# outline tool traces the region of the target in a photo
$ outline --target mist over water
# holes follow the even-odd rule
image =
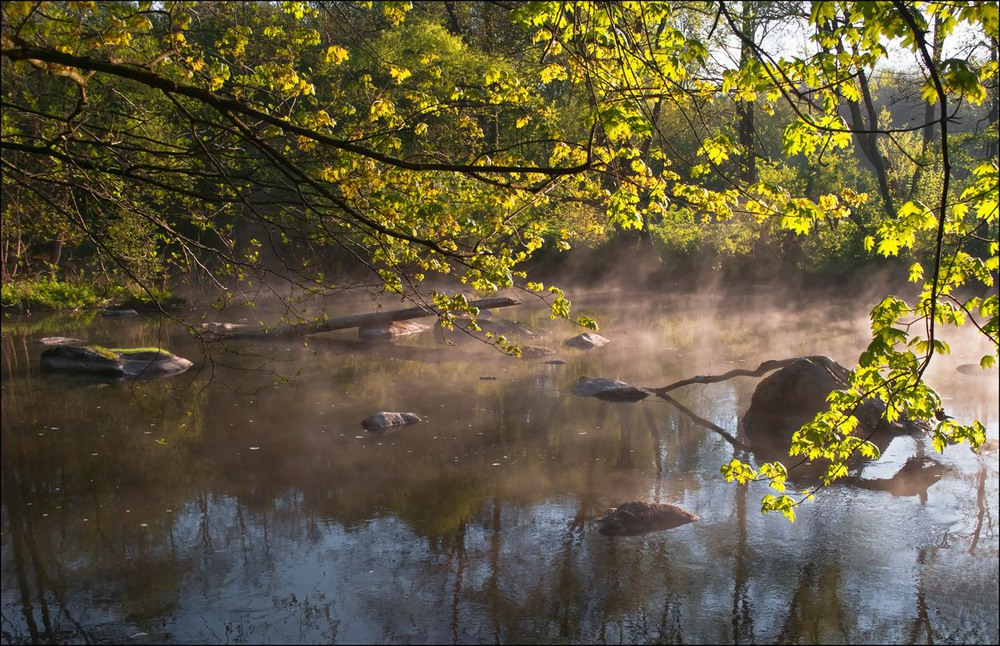
[[[300,340],[203,344],[182,329],[147,318],[49,326],[35,318],[5,322],[3,333],[3,641],[170,643],[560,643],[934,642],[995,643],[998,639],[998,454],[976,454],[959,445],[937,455],[927,441],[899,437],[864,476],[887,479],[915,455],[931,456],[948,470],[924,495],[901,496],[844,485],[827,488],[799,510],[796,522],[758,512],[765,486],[725,484],[718,467],[735,457],[732,445],[658,398],[625,405],[571,394],[580,376],[604,377],[649,387],[800,355],[827,355],[850,368],[867,343],[869,295],[818,294],[808,301],[769,289],[698,293],[658,291],[570,290],[575,313],[597,317],[609,345],[585,352],[562,345],[581,331],[532,302],[492,312],[492,320],[518,321],[537,335],[514,334],[513,340],[558,351],[536,360],[509,358],[455,330],[443,345],[430,330],[392,345],[361,344],[350,330]],[[196,362],[193,370],[168,380],[105,384],[55,379],[39,374],[37,338],[54,333],[113,347],[159,345]],[[962,422],[980,418],[992,439],[999,437],[997,377],[960,373],[990,348],[964,331],[927,374],[949,413]],[[701,519],[672,530],[631,537],[602,537],[595,523],[606,509],[629,500],[677,504]],[[743,377],[670,393],[690,410],[735,434],[759,379]],[[361,429],[360,420],[380,410],[415,412],[424,421],[380,436]],[[330,316],[373,311],[369,303],[326,303]],[[247,310],[249,321],[274,313]]]

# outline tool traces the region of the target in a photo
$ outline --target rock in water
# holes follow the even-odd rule
[[[68,337],[55,336],[53,337],[45,337],[37,339],[38,344],[47,346],[64,345],[72,345],[74,346],[81,345],[85,342],[79,339]]]
[[[358,328],[359,338],[366,341],[376,341],[391,342],[397,339],[415,334],[430,329],[429,325],[413,321],[407,321],[395,321],[362,326]]]
[[[849,373],[847,369],[828,357],[809,357],[796,360],[761,380],[753,394],[750,407],[742,419],[742,427],[757,458],[762,461],[788,461],[788,452],[792,436],[801,426],[811,421],[818,412],[827,408],[827,396],[834,390],[847,389]],[[884,403],[872,398],[862,403],[854,414],[859,423],[855,435],[869,438],[883,452],[893,438],[921,431],[922,427],[910,421],[892,425],[883,419]],[[800,465],[789,474],[789,478],[810,480],[825,471],[828,463],[819,460]],[[848,462],[848,468],[859,466],[863,460],[859,454]]]
[[[604,378],[589,378],[582,375],[572,393],[579,396],[589,396],[612,402],[633,402],[641,400],[649,396],[650,392],[621,381]]]
[[[599,532],[605,535],[635,535],[675,528],[700,519],[698,516],[674,505],[666,504],[655,504],[638,501],[631,501],[610,509],[602,518],[598,520]]]
[[[556,354],[556,351],[545,346],[531,345],[521,346],[521,359],[534,359],[546,356],[550,356]]]
[[[99,315],[103,317],[125,317],[138,316],[138,312],[133,309],[121,308],[123,309],[113,308],[109,308],[100,311]]]
[[[124,361],[120,355],[109,352],[103,352],[90,348],[64,344],[59,344],[44,350],[41,355],[40,364],[43,371],[116,378],[125,376]]]
[[[193,364],[190,360],[172,354],[163,350],[131,350],[127,349],[119,351],[119,355],[124,361],[125,377],[141,377],[145,378],[167,376],[181,373],[190,368]]]
[[[41,366],[44,371],[109,378],[146,378],[167,376],[184,372],[194,364],[190,361],[163,350],[127,349],[115,351],[62,344],[51,347],[41,353]]]
[[[589,332],[583,333],[577,336],[564,341],[565,345],[576,348],[586,350],[603,346],[610,342],[608,339],[598,334]]]
[[[383,433],[404,426],[420,422],[421,418],[416,414],[409,412],[390,412],[382,411],[374,414],[368,417],[361,422],[362,427],[366,430],[373,433]]]
[[[987,368],[983,368],[981,365],[968,363],[959,365],[956,369],[959,373],[970,376],[981,377],[991,377],[996,379],[997,375],[997,371],[995,367]]]

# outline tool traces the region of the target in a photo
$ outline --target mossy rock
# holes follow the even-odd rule
[[[48,372],[81,375],[88,375],[105,378],[144,378],[168,376],[182,373],[194,364],[190,361],[158,348],[109,349],[98,346],[88,346],[84,347],[62,344],[46,349],[41,356],[41,368]]]
[[[123,358],[102,348],[81,347],[67,344],[59,344],[44,350],[41,355],[41,369],[47,372],[116,378],[125,377],[125,362]]]

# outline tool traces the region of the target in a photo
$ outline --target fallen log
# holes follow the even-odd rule
[[[384,312],[379,312],[279,325],[271,328],[261,329],[231,328],[210,328],[210,324],[202,324],[203,329],[215,335],[229,339],[270,339],[295,337],[331,331],[382,324],[398,321],[439,315],[440,311],[431,306],[417,306],[409,308]],[[471,302],[470,306],[483,310],[517,305],[522,304],[518,300],[507,297],[492,297]]]

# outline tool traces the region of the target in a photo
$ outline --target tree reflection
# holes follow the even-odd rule
[[[850,634],[839,595],[841,587],[839,568],[811,561],[802,569],[797,586],[789,602],[789,610],[781,629],[776,643],[848,643]]]
[[[841,590],[871,576],[851,552],[828,549],[861,535],[895,559],[893,573],[919,571],[918,592],[906,597],[905,621],[880,637],[932,641],[958,628],[936,612],[935,559],[964,555],[949,571],[960,571],[971,556],[996,556],[995,463],[980,462],[969,483],[952,473],[950,486],[969,488],[968,550],[938,550],[918,535],[893,538],[908,549],[893,549],[869,509],[880,504],[892,518],[917,523],[884,502],[848,497],[816,518],[776,524],[747,508],[748,488],[724,487],[718,469],[733,449],[663,402],[623,405],[563,396],[581,374],[599,374],[600,355],[576,353],[562,367],[475,354],[434,362],[427,350],[358,352],[280,344],[233,358],[213,375],[232,383],[156,384],[70,386],[37,379],[33,347],[5,335],[2,430],[4,639],[9,642],[120,641],[141,631],[152,641],[280,642],[651,642],[862,641],[855,614]],[[675,530],[622,539],[598,535],[592,521],[608,507],[633,499],[684,504],[704,519]],[[715,386],[689,394],[684,404],[721,425],[738,416],[744,391]],[[394,434],[375,436],[361,430],[360,419],[381,408],[418,411],[426,421]],[[266,354],[299,374],[295,382],[280,387],[249,371]],[[894,584],[872,581],[872,596]],[[145,343],[150,328],[129,333]]]

